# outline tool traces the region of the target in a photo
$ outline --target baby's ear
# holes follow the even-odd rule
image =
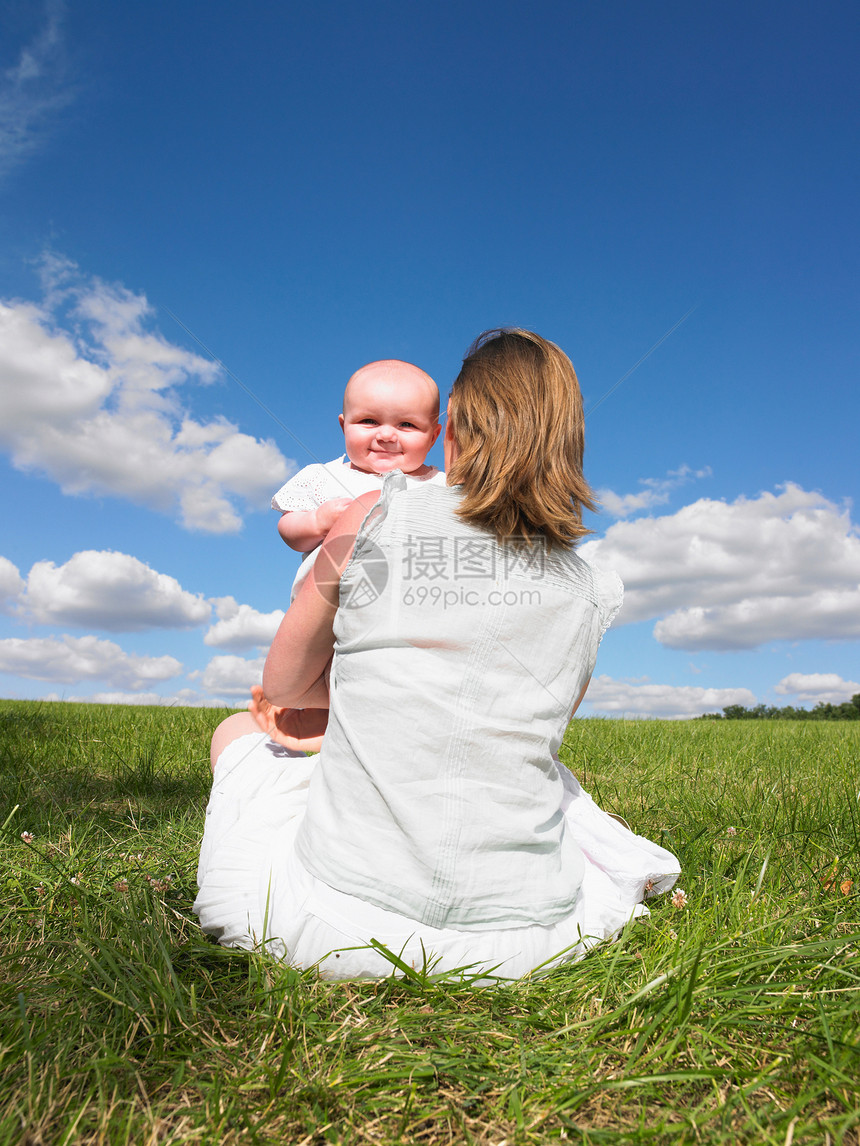
[[[344,416],[341,412],[338,416],[338,418],[339,424],[342,430],[344,429],[344,425],[345,421]]]

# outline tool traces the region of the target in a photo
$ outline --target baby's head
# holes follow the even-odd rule
[[[354,468],[381,475],[398,468],[408,474],[422,468],[427,454],[439,435],[439,395],[437,386],[431,377],[414,365],[397,360],[384,360],[371,363],[358,370],[348,381],[344,395],[343,413],[338,417],[344,433],[346,453]]]

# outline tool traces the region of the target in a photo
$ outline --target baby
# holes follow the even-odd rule
[[[365,492],[381,489],[384,475],[398,468],[409,481],[446,483],[444,473],[425,463],[425,458],[440,433],[438,388],[432,379],[418,367],[398,360],[383,360],[363,366],[348,380],[339,422],[344,433],[346,455],[332,462],[307,466],[285,484],[272,498],[272,507],[281,511],[277,530],[290,547],[306,555],[291,590],[294,599],[309,570],[317,548],[351,501]]]

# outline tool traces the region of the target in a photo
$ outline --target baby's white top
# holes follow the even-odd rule
[[[327,500],[346,497],[354,499],[364,493],[382,489],[383,475],[364,472],[353,468],[345,454],[329,463],[315,463],[305,467],[278,490],[272,498],[272,508],[284,512],[315,510]],[[424,475],[406,474],[407,484],[431,482],[442,485],[446,484],[445,473],[430,465]]]

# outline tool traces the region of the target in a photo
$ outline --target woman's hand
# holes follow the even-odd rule
[[[328,721],[328,711],[324,709],[293,709],[274,706],[267,699],[261,686],[257,685],[251,687],[252,696],[247,709],[260,729],[277,743],[293,751],[319,752]]]

